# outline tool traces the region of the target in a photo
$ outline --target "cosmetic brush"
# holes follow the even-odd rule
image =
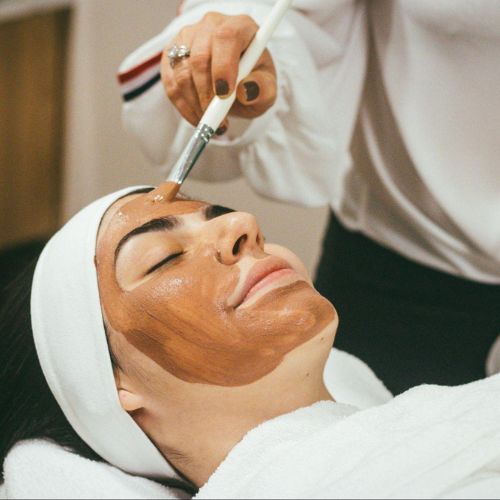
[[[212,99],[194,132],[171,171],[167,179],[169,187],[165,197],[160,197],[168,201],[174,199],[180,188],[210,140],[228,113],[236,98],[236,89],[240,81],[250,73],[258,61],[275,29],[291,4],[293,0],[277,0],[269,15],[256,33],[252,41],[240,60],[236,85],[235,89],[231,95],[223,99],[217,96]]]

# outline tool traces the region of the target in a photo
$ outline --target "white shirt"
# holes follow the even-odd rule
[[[223,180],[243,174],[256,191],[275,198],[314,206],[329,203],[342,223],[411,259],[444,272],[487,283],[500,283],[500,2],[493,0],[295,0],[293,9],[282,22],[269,46],[278,71],[278,100],[270,110],[244,127],[241,135],[212,142],[194,171],[198,179]],[[199,21],[205,12],[217,10],[228,14],[247,13],[260,23],[270,10],[273,0],[244,0],[218,1],[186,0],[181,13],[165,31],[127,57],[120,68],[124,92],[130,99],[123,106],[124,124],[153,163],[166,167],[172,164],[193,130],[178,114],[166,97],[160,82],[151,83],[152,75],[159,73],[155,54],[164,49],[182,26]],[[145,90],[140,87],[149,80],[151,86]]]

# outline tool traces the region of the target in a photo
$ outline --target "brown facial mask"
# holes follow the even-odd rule
[[[101,302],[106,320],[112,329],[123,334],[128,341],[173,375],[185,381],[226,386],[240,386],[256,381],[276,368],[286,354],[322,331],[335,317],[334,307],[306,282],[298,278],[276,282],[285,284],[260,293],[258,299],[238,306],[234,302],[235,290],[241,289],[241,281],[255,264],[280,262],[264,252],[262,238],[253,216],[239,212],[225,213],[198,201],[154,202],[162,186],[150,193],[138,196],[122,206],[102,225],[99,236],[96,257]],[[140,232],[137,228],[149,223],[150,231]],[[124,239],[133,230],[136,234]]]

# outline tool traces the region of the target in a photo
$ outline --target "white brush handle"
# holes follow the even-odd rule
[[[293,0],[277,0],[268,17],[256,33],[254,38],[240,60],[238,74],[235,89],[240,81],[248,75],[253,69],[264,50],[276,27],[290,6]],[[200,121],[200,124],[208,125],[215,131],[220,125],[229,111],[236,98],[236,89],[229,97],[222,99],[216,95],[211,101]]]

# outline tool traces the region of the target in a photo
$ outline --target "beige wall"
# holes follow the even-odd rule
[[[57,229],[59,222],[62,162],[61,151],[62,141],[64,96],[61,91],[64,84],[65,51],[68,17],[68,10],[39,12],[35,15],[18,15],[18,10],[7,17],[6,7],[14,4],[0,3],[0,249],[33,240],[47,238]]]
[[[75,10],[70,48],[69,101],[67,123],[65,165],[64,214],[66,218],[82,206],[98,196],[129,184],[157,183],[162,179],[159,173],[142,157],[136,145],[130,142],[120,126],[120,99],[115,81],[115,71],[121,60],[132,50],[162,29],[175,14],[177,0],[74,0]],[[255,195],[241,180],[224,184],[208,185],[193,181],[187,183],[185,191],[189,194],[256,214],[268,240],[286,245],[297,253],[312,271],[318,256],[321,237],[328,209],[306,209],[265,200]]]

